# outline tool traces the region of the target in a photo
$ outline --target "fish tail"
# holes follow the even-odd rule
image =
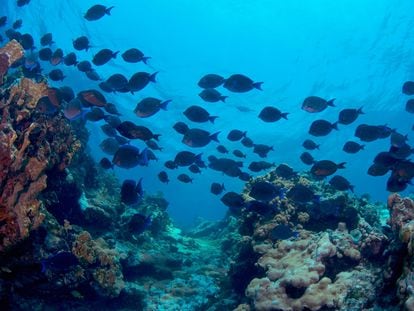
[[[156,76],[159,72],[158,71],[154,73],[149,76],[149,81],[155,83],[156,83]]]
[[[120,51],[115,51],[117,52],[112,53],[112,58],[116,58],[118,54]]]
[[[143,60],[144,64],[149,64],[147,62],[150,58],[151,60],[151,57],[142,57],[142,62]]]
[[[221,188],[222,186],[222,191],[226,191],[226,189],[224,185],[224,183],[222,183]]]
[[[153,135],[153,139],[155,139],[157,141],[159,141],[159,136],[160,138],[161,134],[155,134]]]
[[[361,110],[363,109],[362,105],[357,111],[358,114],[366,114]]]
[[[210,139],[214,141],[219,143],[218,136],[220,133],[220,131],[215,133],[211,135],[210,134]]]
[[[287,117],[289,113],[283,113],[282,112],[281,117],[287,120],[288,118]]]
[[[212,123],[214,123],[215,119],[219,117],[217,116],[209,116],[208,120]]]
[[[335,122],[331,124],[332,128],[333,129],[338,130],[338,122]]]
[[[319,146],[320,148],[320,144],[318,145],[316,145],[316,149],[319,150],[320,150]]]
[[[167,110],[167,105],[173,100],[167,100],[165,101],[160,104],[160,108],[164,110]]]
[[[346,162],[342,162],[338,164],[337,165],[337,169],[345,169],[345,166]]]
[[[253,87],[257,89],[262,91],[262,86],[263,82],[255,82],[254,84],[253,82]]]
[[[115,7],[113,6],[110,7],[105,10],[105,12],[107,15],[111,15],[111,10]]]
[[[360,145],[360,149],[363,150],[364,150],[365,146],[366,145]]]
[[[228,98],[228,96],[220,96],[219,100],[220,98],[220,101],[225,102],[226,98]]]
[[[334,103],[334,102],[336,99],[337,98],[332,98],[334,99],[329,99],[331,100],[327,101],[327,105],[332,107],[336,107]]]

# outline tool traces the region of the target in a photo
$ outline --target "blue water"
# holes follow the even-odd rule
[[[181,137],[171,127],[177,121],[187,121],[182,112],[191,104],[201,105],[218,118],[214,124],[190,124],[213,132],[220,131],[219,140],[230,149],[241,148],[240,143],[229,143],[226,138],[228,131],[234,128],[245,130],[256,143],[273,145],[275,149],[266,160],[277,163],[287,163],[299,171],[310,169],[299,161],[302,141],[310,137],[307,133],[311,121],[321,118],[334,122],[341,108],[363,108],[365,113],[351,126],[340,126],[340,130],[315,140],[321,144],[321,150],[312,153],[316,159],[331,159],[337,162],[347,162],[347,169],[339,172],[351,181],[357,194],[368,193],[375,200],[384,201],[387,195],[385,187],[387,177],[370,177],[366,172],[377,152],[388,150],[389,139],[366,144],[366,150],[354,155],[345,154],[342,150],[343,143],[352,138],[357,124],[386,124],[409,136],[409,144],[414,140],[412,133],[413,117],[403,110],[407,97],[400,92],[403,82],[414,77],[413,43],[414,37],[413,0],[341,0],[337,1],[319,0],[310,1],[250,0],[203,1],[199,0],[142,0],[102,1],[102,5],[115,6],[111,15],[94,22],[83,20],[84,13],[96,1],[78,0],[64,1],[32,0],[29,6],[17,8],[14,0],[4,0],[0,10],[1,15],[8,15],[10,21],[19,18],[23,19],[22,33],[29,32],[38,40],[45,32],[52,32],[56,47],[60,47],[67,53],[73,51],[72,40],[82,35],[88,36],[93,47],[89,52],[77,52],[79,60],[91,60],[94,53],[103,48],[124,51],[132,47],[138,48],[152,58],[147,66],[142,63],[128,65],[120,57],[96,69],[103,78],[119,71],[128,77],[137,71],[159,72],[157,84],[152,84],[137,94],[106,95],[109,101],[117,104],[125,119],[150,127],[156,133],[161,133],[160,144],[165,150],[156,153],[160,161],[151,163],[148,168],[139,167],[129,170],[115,168],[115,172],[121,179],[143,177],[145,190],[150,193],[162,192],[170,203],[169,212],[178,225],[189,226],[196,218],[220,219],[228,209],[209,190],[212,181],[224,182],[226,189],[238,192],[242,190],[243,183],[211,170],[205,170],[202,175],[195,176],[193,184],[181,184],[175,177],[184,170],[168,171],[171,182],[167,185],[160,184],[156,176],[166,160],[173,159],[177,151],[192,149],[181,143]],[[227,77],[234,73],[242,73],[257,81],[263,81],[263,91],[254,90],[241,94],[230,93],[221,88],[221,92],[229,97],[226,103],[207,104],[199,98],[198,80],[206,73],[216,73]],[[149,119],[139,119],[132,111],[139,100],[148,96],[173,100],[167,112],[162,111]],[[336,108],[329,108],[319,114],[309,114],[300,109],[303,99],[310,95],[317,95],[328,99],[336,98]],[[77,91],[98,86],[74,68],[65,67],[66,80],[56,86],[70,85]],[[289,112],[289,119],[269,124],[262,122],[257,116],[261,109],[268,105],[274,105],[284,112]],[[93,156],[99,161],[103,155],[98,146],[105,137],[98,123],[88,125],[92,135],[89,143]],[[215,152],[216,142],[202,149],[204,159]],[[245,165],[260,158],[243,148],[248,155]],[[249,107],[252,112],[240,112],[236,106]],[[138,147],[143,148],[144,143],[134,142]],[[43,63],[45,73],[51,69]]]

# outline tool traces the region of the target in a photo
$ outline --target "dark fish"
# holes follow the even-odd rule
[[[222,76],[215,74],[207,74],[200,79],[198,83],[198,86],[205,89],[213,89],[223,84],[225,80]]]
[[[30,0],[17,0],[17,6],[20,7],[24,6],[30,3]]]
[[[102,151],[107,154],[110,155],[115,155],[118,150],[120,147],[120,145],[118,141],[113,137],[109,137],[102,141],[99,145]]]
[[[193,179],[194,178],[189,177],[187,174],[181,173],[183,174],[179,174],[177,177],[178,180],[184,183],[192,183]]]
[[[211,193],[215,195],[219,195],[224,191],[226,190],[224,186],[224,183],[221,184],[214,182],[211,184],[210,191]]]
[[[409,99],[406,103],[405,110],[410,113],[414,113],[414,99]]]
[[[333,129],[338,130],[337,126],[337,122],[331,123],[325,120],[315,120],[311,125],[309,129],[309,134],[319,137],[328,135],[332,130]]]
[[[317,198],[315,195],[314,191],[307,187],[307,186],[300,184],[296,184],[286,192],[286,197],[289,199],[295,202],[304,204],[313,201]]]
[[[105,97],[103,94],[96,90],[90,89],[91,90],[87,90],[79,92],[77,96],[84,106],[87,107],[93,106],[102,107],[106,106],[107,102]]]
[[[152,222],[151,216],[146,216],[142,214],[138,213],[137,213],[132,216],[127,225],[127,229],[130,233],[135,234],[141,234],[147,229],[148,229]]]
[[[274,150],[273,146],[269,146],[264,144],[254,144],[253,152],[259,155],[259,157],[263,158],[267,157],[267,155],[269,152]]]
[[[157,145],[159,144],[155,143],[157,142],[153,140],[149,140],[145,142],[148,148],[150,148],[152,150],[157,150],[161,151],[164,149],[161,147]]]
[[[84,17],[86,20],[91,21],[99,20],[101,18],[106,15],[110,15],[111,11],[114,7],[115,6],[109,7],[107,7],[103,5],[98,4],[89,8]]]
[[[20,41],[20,39],[22,35],[20,32],[16,31],[13,29],[9,29],[7,30],[6,30],[5,34],[9,40],[13,40],[13,39],[17,41]]]
[[[199,167],[195,164],[193,164],[189,166],[190,173],[191,171],[192,173],[197,174],[201,173],[201,171]]]
[[[407,81],[403,84],[402,89],[402,93],[408,95],[414,95],[414,82],[412,81]]]
[[[4,27],[6,25],[7,21],[7,16],[1,16],[0,19],[0,27]]]
[[[260,113],[258,117],[263,121],[266,122],[275,122],[283,118],[287,120],[287,115],[290,113],[283,113],[278,109],[274,107],[268,106],[264,108],[263,108]]]
[[[161,173],[157,173],[159,174],[157,175],[159,180],[163,183],[167,183],[168,185],[169,179],[167,172],[163,171],[159,172]]]
[[[260,171],[268,169],[273,167],[276,166],[272,163],[264,161],[254,161],[250,163],[248,169],[254,172],[260,172]]]
[[[39,54],[39,59],[43,61],[50,61],[51,57],[52,59],[53,51],[49,48],[44,48],[40,50],[39,51],[38,56]]]
[[[113,164],[112,163],[108,158],[105,157],[101,159],[99,163],[101,167],[105,169],[109,169],[113,168]]]
[[[54,81],[62,81],[64,80],[66,76],[64,76],[63,72],[59,69],[55,69],[51,71],[50,71],[48,75],[51,80]]]
[[[156,76],[159,72],[156,72],[152,74],[145,72],[138,72],[131,76],[131,77],[128,82],[128,88],[129,90],[132,94],[145,88],[150,82],[155,83],[156,83]]]
[[[241,151],[237,149],[233,151],[233,155],[239,158],[246,158],[246,154],[245,154]]]
[[[218,91],[210,88],[211,89],[205,89],[199,93],[199,95],[204,101],[209,102],[216,102],[220,101],[225,102],[225,99],[229,96],[220,95],[222,94]]]
[[[161,100],[156,98],[150,97],[148,97],[143,99],[139,102],[134,110],[134,113],[139,117],[144,118],[152,116],[161,110],[167,110],[167,105],[172,101],[170,100],[163,101]]]
[[[109,125],[113,127],[114,128],[115,128],[122,123],[122,122],[119,117],[115,116],[112,116],[110,115],[105,117],[105,120],[108,124]]]
[[[309,139],[307,139],[303,142],[302,146],[306,149],[309,150],[313,150],[317,149],[319,150],[320,145],[315,143],[315,142]]]
[[[246,137],[247,132],[246,131],[242,131],[237,129],[234,129],[229,132],[227,136],[227,139],[234,142],[234,141],[238,141],[245,137]]]
[[[365,145],[362,145],[352,141],[349,141],[345,143],[343,147],[343,151],[344,151],[347,153],[354,154],[360,151],[360,150],[364,150]]]
[[[315,176],[320,177],[325,177],[333,174],[339,169],[344,169],[345,167],[346,162],[344,162],[337,164],[329,160],[322,160],[314,163],[311,169],[311,173]]]
[[[390,138],[391,146],[398,147],[405,145],[407,140],[408,140],[408,135],[404,135],[399,133],[395,131],[393,131],[390,136]]]
[[[89,51],[87,50],[91,47],[89,43],[90,43],[88,38],[86,36],[82,36],[80,37],[79,37],[74,40],[73,41],[73,46],[76,50],[80,51],[82,50]]]
[[[180,151],[182,152],[178,152],[175,157],[174,162],[177,166],[189,166],[193,164],[193,163],[197,163],[202,161],[201,156],[202,156],[201,152],[200,154],[196,154],[192,152],[188,151]]]
[[[47,33],[41,37],[40,42],[41,46],[49,46],[53,44],[54,43],[52,35],[52,33]]]
[[[254,143],[253,140],[248,137],[247,138],[246,136],[242,138],[241,143],[244,146],[248,148],[254,147]]]
[[[283,164],[283,163],[278,166],[277,167],[275,171],[277,175],[283,178],[288,179],[295,177],[297,174],[291,167],[286,164]]]
[[[120,121],[118,122],[119,118],[115,116],[122,115],[118,112],[118,110],[115,104],[111,103],[107,103],[106,106],[104,106],[105,111],[109,113],[110,114],[114,115],[114,116],[110,116],[114,119],[111,119],[115,121],[119,123],[116,125],[112,125],[115,127],[121,123]],[[108,117],[110,117],[109,115]]]
[[[248,182],[246,181],[250,181],[250,180],[252,177],[249,173],[245,172],[241,172],[238,177],[240,180]]]
[[[238,177],[241,173],[240,167],[244,166],[243,165],[243,162],[236,161],[232,159],[224,158],[217,158],[213,156],[209,156],[208,158],[210,162],[208,166],[210,168],[214,170],[222,172],[228,176],[233,177]]]
[[[111,88],[112,91],[118,91],[126,87],[128,83],[128,81],[126,77],[123,75],[118,73],[112,75],[105,81],[107,85]]]
[[[135,167],[139,165],[143,166],[147,166],[148,164],[147,149],[145,149],[140,153],[138,148],[130,145],[121,145],[115,154],[112,161],[113,164],[119,167],[128,169]]]
[[[67,103],[71,101],[76,97],[72,88],[68,86],[63,86],[58,89],[50,88],[48,90],[48,96],[54,104],[56,107],[60,106],[60,102],[63,101],[67,102]]]
[[[173,169],[177,169],[178,167],[178,165],[174,162],[176,161],[169,160],[165,162],[164,165],[167,168],[172,170]]]
[[[272,241],[279,240],[284,240],[288,239],[292,237],[297,237],[298,235],[298,233],[297,232],[292,230],[288,225],[282,224],[278,224],[280,225],[276,225],[269,233],[269,237]]]
[[[86,112],[82,109],[82,105],[80,101],[77,99],[73,99],[75,100],[70,101],[64,108],[63,112],[65,117],[71,121],[76,120],[83,117]]]
[[[183,122],[176,122],[173,127],[174,130],[180,134],[184,135],[189,129],[189,127]]]
[[[376,176],[383,176],[388,173],[389,169],[388,167],[385,167],[381,165],[373,163],[369,168],[367,172],[369,174],[367,175]]]
[[[329,182],[331,186],[337,190],[341,191],[345,191],[350,190],[353,192],[354,186],[350,184],[350,182],[345,178],[339,175],[336,175],[332,177],[332,178]]]
[[[138,182],[137,182],[133,180],[125,180],[122,185],[121,188],[121,202],[127,205],[131,205],[136,204],[140,201],[143,195],[142,181],[141,177]]]
[[[135,125],[133,122],[128,121],[124,121],[119,125],[116,128],[119,133],[123,136],[129,139],[139,139],[145,141],[152,139],[154,139],[158,141],[160,134],[153,134],[151,130],[144,126]]]
[[[402,160],[395,164],[393,168],[392,169],[392,177],[397,178],[402,181],[403,180],[409,183],[410,183],[412,178],[414,178],[414,163],[408,160]]]
[[[105,92],[110,93],[114,92],[114,91],[110,85],[105,81],[103,81],[99,83],[99,85],[100,89],[104,91]]]
[[[113,137],[118,141],[118,143],[121,145],[129,144],[131,142],[128,139],[122,136],[117,135]]]
[[[24,50],[30,50],[34,49],[34,40],[32,36],[30,34],[26,33],[27,34],[22,34],[19,41],[22,46]]]
[[[239,194],[234,192],[228,192],[222,196],[221,201],[224,204],[228,207],[229,207],[232,212],[236,212],[244,206],[244,201],[243,197]]]
[[[39,112],[45,114],[50,115],[54,114],[57,110],[57,109],[52,103],[47,96],[43,96],[45,97],[40,98],[38,102],[37,101],[36,110]]]
[[[228,149],[224,146],[222,145],[218,145],[216,148],[217,151],[223,154],[225,154],[229,153]]]
[[[147,64],[147,60],[151,58],[152,57],[145,57],[143,53],[139,50],[135,48],[131,48],[126,51],[121,55],[124,61],[131,63],[136,63],[142,61],[146,64]]]
[[[324,110],[329,106],[335,107],[334,103],[335,99],[328,100],[328,101],[320,97],[316,96],[312,96],[305,98],[305,99],[302,104],[302,109],[306,111],[311,113],[315,113],[320,112]]]
[[[386,190],[392,192],[399,192],[403,191],[407,188],[408,184],[408,182],[404,180],[400,180],[399,178],[396,178],[392,176],[387,180]]]
[[[266,181],[257,181],[259,182],[254,182],[250,189],[249,196],[259,201],[270,201],[277,197],[278,196],[282,195],[282,192],[280,187],[278,187],[271,183]]]
[[[388,152],[379,152],[374,159],[374,163],[383,167],[390,168],[394,165],[400,160],[396,158],[395,158],[392,153]]]
[[[56,272],[67,272],[69,271],[74,267],[79,264],[79,262],[76,256],[71,252],[66,251],[62,251],[54,255],[52,255],[45,259],[41,261],[41,273],[45,273],[49,270]]]
[[[218,142],[219,144],[218,138],[219,132],[212,134],[209,132],[202,129],[194,128],[192,128],[185,132],[184,136],[183,137],[182,142],[186,145],[194,148],[203,147],[210,143],[212,141]]]
[[[53,52],[51,59],[49,61],[52,66],[56,66],[60,64],[63,60],[64,54],[62,49],[58,48],[57,50]]]
[[[217,117],[218,116],[211,116],[208,111],[201,107],[196,105],[193,105],[189,107],[182,113],[191,121],[201,123],[209,121],[213,124],[214,122]]]
[[[360,114],[363,114],[362,107],[358,109],[344,109],[340,111],[338,119],[338,123],[346,125],[348,125],[352,123],[357,119]]]
[[[245,76],[241,74],[234,74],[227,78],[222,86],[232,92],[240,93],[247,92],[255,88],[255,89],[262,90],[260,86],[264,83],[262,82],[255,82],[246,76]]]
[[[76,54],[73,52],[71,52],[64,57],[63,61],[66,66],[76,66],[78,63]]]
[[[98,73],[94,70],[89,71],[85,72],[85,74],[90,80],[94,81],[98,81],[102,80]]]
[[[77,64],[77,69],[82,72],[87,73],[85,72],[91,71],[93,70],[92,65],[89,61],[82,61]]]
[[[397,158],[398,159],[404,159],[412,155],[414,151],[414,149],[409,145],[405,143],[405,144],[402,145],[398,147],[394,146],[391,146],[389,151],[393,157]]]
[[[23,22],[22,19],[19,19],[15,21],[12,26],[13,29],[17,29],[21,28]]]
[[[111,60],[112,58],[116,58],[116,57],[119,52],[120,51],[117,51],[115,52],[109,49],[103,49],[94,55],[94,56],[92,60],[92,63],[97,66],[100,66],[105,64]]]
[[[354,136],[359,138],[363,141],[367,142],[371,142],[376,140],[380,138],[380,135],[378,127],[376,126],[369,125],[365,124],[361,124],[356,128]]]
[[[96,122],[101,120],[105,118],[106,116],[103,110],[97,107],[91,107],[90,111],[86,112],[85,115],[85,119],[87,119],[89,121]]]
[[[390,135],[396,131],[392,129],[386,125],[380,125],[378,126],[377,127],[376,125],[379,137],[380,138],[386,138],[390,137]]]

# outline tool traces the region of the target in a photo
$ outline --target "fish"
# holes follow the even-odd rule
[[[128,79],[122,74],[117,73],[112,75],[108,78],[107,78],[105,82],[108,87],[110,88],[112,92],[121,90],[121,89],[125,88],[128,84]]]
[[[209,132],[202,129],[194,128],[192,128],[185,132],[182,141],[184,144],[190,147],[196,148],[203,147],[207,145],[212,141],[219,143],[218,136],[221,133],[219,132],[212,134]]]
[[[18,19],[12,24],[12,28],[14,29],[18,29],[22,27],[22,23],[23,23],[22,19]]]
[[[138,213],[137,213],[132,216],[127,225],[127,229],[130,233],[135,234],[141,234],[150,227],[152,223],[152,219],[151,216],[146,216],[142,214]]]
[[[122,122],[118,116],[109,115],[105,117],[105,122],[106,120],[107,124],[114,128],[115,128],[122,123]]]
[[[396,147],[400,147],[406,144],[406,142],[408,139],[408,135],[404,135],[399,133],[395,131],[393,131],[390,136],[390,140],[391,146]]]
[[[246,182],[251,180],[250,179],[253,177],[248,173],[246,172],[241,172],[238,177],[241,180]]]
[[[273,146],[269,146],[264,144],[254,144],[253,148],[253,152],[259,155],[259,157],[263,158],[267,157],[267,155],[269,152],[274,150]]]
[[[133,63],[137,63],[141,61],[147,64],[148,59],[152,58],[144,56],[144,53],[139,50],[135,48],[131,48],[124,52],[121,56],[125,62]]]
[[[414,163],[409,160],[402,160],[398,162],[392,167],[392,175],[394,178],[398,178],[399,180],[404,181],[403,180],[410,184],[411,181],[413,177],[414,179]]]
[[[99,144],[99,146],[103,152],[109,155],[115,155],[119,148],[120,148],[120,144],[114,137],[110,137],[105,139]]]
[[[127,85],[129,90],[132,94],[145,88],[150,82],[155,83],[156,83],[156,75],[159,73],[157,72],[151,74],[146,72],[138,72],[131,76],[131,77],[128,81]]]
[[[98,4],[93,6],[88,9],[84,16],[85,19],[89,21],[95,21],[101,19],[103,16],[112,14],[111,13],[111,11],[114,7],[115,6],[107,7],[103,5]]]
[[[249,192],[249,196],[259,201],[263,201],[267,202],[272,200],[278,196],[282,196],[282,191],[281,187],[279,187],[269,182],[265,181],[257,181],[253,183]]]
[[[75,39],[74,39],[72,43],[75,50],[81,51],[83,50],[88,51],[91,46],[90,45],[89,39],[85,36],[81,36]]]
[[[354,186],[350,184],[350,183],[347,179],[342,176],[338,175],[334,175],[329,182],[330,185],[337,190],[342,191],[352,190],[350,191],[353,192],[354,192]]]
[[[62,49],[59,48],[54,51],[50,60],[49,61],[52,66],[56,66],[60,64],[63,60],[64,54]]]
[[[315,113],[320,112],[326,109],[328,106],[335,107],[334,103],[335,99],[327,100],[317,96],[310,96],[306,98],[305,99],[302,104],[302,110],[306,111],[310,113]]]
[[[383,167],[390,168],[396,164],[399,161],[392,153],[388,152],[379,152],[375,157],[373,163],[379,165]]]
[[[159,175],[157,175],[159,180],[163,183],[164,183],[168,184],[169,182],[169,178],[167,172],[163,171],[162,171],[157,174]]]
[[[76,66],[78,63],[76,54],[74,52],[70,52],[70,53],[66,55],[63,59],[63,63],[67,66]]]
[[[175,157],[174,162],[177,166],[189,166],[193,164],[194,163],[198,163],[202,162],[202,153],[198,154],[188,151],[181,151],[177,153]]]
[[[259,114],[258,116],[262,121],[270,123],[271,122],[275,122],[281,119],[282,118],[287,120],[287,115],[290,114],[286,112],[284,113],[283,113],[278,109],[276,107],[268,106],[264,108],[263,108]]]
[[[243,197],[239,194],[235,192],[231,191],[224,194],[221,199],[220,199],[222,203],[228,207],[229,207],[230,211],[237,214],[244,205],[244,201]]]
[[[388,173],[388,172],[390,169],[379,164],[375,164],[374,162],[368,169],[367,174],[371,176],[383,176]]]
[[[184,135],[189,129],[188,125],[187,125],[183,122],[179,122],[181,121],[177,122],[173,125],[173,129],[178,133]]]
[[[52,255],[41,261],[41,272],[45,274],[48,270],[56,272],[67,272],[69,271],[79,264],[78,258],[71,252],[67,251],[61,251],[56,254]]]
[[[8,16],[1,16],[0,19],[0,27],[4,27],[7,23],[8,18],[6,17]]]
[[[89,71],[85,72],[85,74],[90,80],[94,81],[98,81],[102,80],[98,73],[94,70]]]
[[[200,168],[195,164],[191,164],[188,168],[189,168],[189,171],[195,174],[200,174],[201,172]]]
[[[63,74],[62,70],[58,69],[53,69],[55,70],[51,70],[48,75],[51,80],[54,81],[62,81],[64,80],[66,76]]]
[[[145,118],[152,116],[161,110],[167,110],[167,105],[173,100],[167,100],[163,101],[159,99],[151,97],[146,97],[139,102],[134,110],[134,112],[138,117]]]
[[[212,89],[216,88],[220,86],[224,83],[225,79],[221,76],[216,74],[206,74],[201,78],[197,84],[200,87],[206,89]]]
[[[89,71],[92,71],[93,70],[92,65],[89,61],[82,61],[80,62],[76,65],[78,70],[85,73]]]
[[[224,184],[225,183],[221,183],[213,182],[210,187],[210,192],[215,195],[219,195],[224,191],[226,191]]]
[[[204,101],[208,102],[212,102],[212,103],[220,101],[225,102],[225,101],[228,96],[225,96],[215,89],[211,89],[211,88],[209,89],[205,89],[199,93],[199,95]]]
[[[147,147],[151,149],[152,150],[157,150],[162,151],[163,149],[162,147],[158,146],[157,142],[153,140],[148,140],[144,143],[146,143]]]
[[[298,232],[297,231],[293,231],[288,225],[284,224],[277,224],[269,233],[269,237],[272,241],[281,240],[286,240],[293,237],[297,237],[298,236]]]
[[[49,98],[47,96],[43,96],[45,97],[40,98],[37,103],[36,106],[36,110],[44,114],[50,115],[54,114],[57,110],[57,107],[53,105]]]
[[[90,110],[85,113],[85,118],[86,120],[94,122],[99,121],[105,118],[106,116],[104,110],[101,109],[97,107],[91,107]]]
[[[264,161],[254,161],[249,164],[248,169],[254,172],[260,172],[260,171],[269,169],[275,166],[274,163],[272,163]]]
[[[97,66],[101,66],[105,64],[111,60],[111,59],[116,58],[117,54],[120,52],[118,51],[113,51],[109,49],[102,49],[95,54],[92,60],[92,63]]]
[[[169,160],[165,162],[164,165],[167,168],[173,170],[173,169],[177,169],[178,167],[178,165],[174,162],[176,161],[170,160]]]
[[[54,43],[52,33],[47,33],[45,34],[41,37],[40,42],[41,46],[49,46],[53,44]]]
[[[241,151],[237,149],[233,150],[233,155],[239,158],[246,158],[246,154],[245,154]]]
[[[184,183],[192,183],[193,179],[194,178],[189,177],[187,174],[181,173],[183,174],[179,174],[177,177],[178,180]]]
[[[315,176],[318,177],[324,177],[329,176],[333,174],[339,169],[344,169],[345,167],[346,162],[342,162],[337,164],[332,161],[328,160],[319,160],[321,161],[316,161],[313,165],[310,172]]]
[[[113,168],[114,165],[113,164],[108,158],[105,157],[101,159],[99,163],[101,167],[105,169],[109,169]]]
[[[241,172],[240,167],[241,167],[243,166],[243,162],[227,158],[217,158],[214,156],[209,156],[208,159],[210,163],[209,163],[208,167],[214,170],[222,172],[228,176],[234,177],[238,177],[239,176]]]
[[[344,151],[347,153],[354,154],[360,151],[360,150],[364,150],[365,145],[358,144],[357,142],[349,141],[348,141],[344,144],[343,148],[343,152]]]
[[[230,141],[234,141],[232,142],[238,141],[245,137],[246,137],[247,132],[246,131],[242,131],[237,129],[233,129],[228,133],[227,138]]]
[[[63,101],[67,102],[67,103],[74,99],[75,98],[75,94],[72,88],[68,86],[63,86],[59,88],[58,91],[55,95],[56,96]],[[48,89],[48,94],[49,98],[51,97],[53,93],[50,92],[51,88]],[[53,103],[53,100],[52,101]]]
[[[253,89],[255,89],[262,90],[261,85],[262,87],[263,82],[254,82],[253,80],[246,76],[241,74],[234,74],[227,78],[224,83],[223,87],[232,92],[241,93],[247,92]]]
[[[40,50],[39,49],[38,55],[40,60],[45,61],[50,61],[51,57],[52,59],[53,51],[49,48],[44,48]]]
[[[403,84],[402,89],[402,93],[406,95],[414,95],[414,82],[412,81],[407,81]]]
[[[118,110],[115,104],[111,103],[107,103],[104,107],[105,111],[113,116],[109,116],[107,117],[111,117],[112,122],[116,122],[116,125],[112,125],[115,127],[121,123],[120,119],[116,116],[122,115],[118,112]]]
[[[89,107],[93,106],[100,107],[105,107],[107,103],[105,96],[100,92],[98,91],[93,89],[89,89],[89,90],[82,91],[78,93],[77,97],[82,103],[85,107]]]
[[[367,142],[371,142],[379,139],[386,138],[390,136],[392,132],[392,129],[385,125],[381,125],[377,126],[373,125],[361,124],[356,128],[354,136],[359,138],[362,141]]]
[[[148,166],[147,147],[141,153],[137,147],[130,145],[121,145],[114,155],[112,162],[116,166],[127,169],[135,167],[139,165],[142,166]]]
[[[358,108],[360,109],[345,109],[341,110],[339,114],[338,121],[339,124],[348,125],[352,123],[357,119],[359,115],[364,114],[363,110],[362,112],[362,107]]]
[[[34,48],[34,41],[33,36],[28,33],[24,33],[26,34],[22,34],[19,40],[19,42],[25,51],[26,50],[33,50]]]
[[[201,123],[209,121],[214,124],[215,119],[219,117],[217,116],[211,116],[208,111],[201,107],[196,105],[193,105],[189,107],[182,113],[191,121]]]
[[[406,111],[410,113],[414,113],[414,99],[410,99],[408,100],[407,100],[405,108]]]
[[[224,146],[222,145],[218,145],[216,148],[217,151],[223,154],[225,154],[229,153],[228,149]]]
[[[145,141],[149,140],[154,139],[158,142],[160,134],[154,134],[151,130],[144,126],[135,125],[133,122],[129,121],[124,121],[116,127],[116,130],[123,136],[129,139],[139,139]]]
[[[387,191],[392,192],[399,192],[404,191],[407,187],[408,186],[408,182],[405,180],[401,180],[398,178],[394,178],[396,177],[392,176],[388,178],[386,186]]]
[[[325,120],[317,120],[313,122],[312,123],[308,131],[310,135],[317,136],[317,137],[324,136],[328,135],[333,129],[338,130],[337,126],[338,122],[331,123]]]
[[[80,101],[77,99],[73,99],[75,100],[70,101],[64,108],[63,112],[65,117],[69,120],[73,121],[83,117],[86,112],[86,111],[82,109],[82,105]]]
[[[30,3],[30,0],[17,0],[17,5],[18,7],[22,7]]]
[[[121,190],[121,202],[127,205],[134,205],[136,204],[142,199],[143,195],[142,179],[141,177],[137,183],[135,180],[126,180],[122,183]]]
[[[128,139],[122,136],[118,135],[114,136],[114,137],[118,142],[121,145],[129,144],[131,142]]]
[[[297,203],[301,203],[304,204],[317,200],[318,198],[315,194],[313,190],[306,186],[302,184],[298,183],[299,184],[296,184],[286,192],[286,197],[291,200]]]
[[[254,143],[252,139],[246,136],[242,138],[241,143],[244,146],[248,148],[250,148],[254,147]]]
[[[389,150],[390,154],[394,157],[398,159],[404,159],[410,156],[414,153],[414,149],[409,145],[405,143],[405,144],[402,145],[398,147],[394,146],[391,146]]]
[[[307,139],[302,143],[302,145],[303,147],[308,150],[313,150],[318,149],[319,151],[320,144],[316,144],[313,140]]]
[[[277,175],[285,179],[290,179],[297,176],[297,174],[289,165],[282,163],[276,167],[275,171]]]

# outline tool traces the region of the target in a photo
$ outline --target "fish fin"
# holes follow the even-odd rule
[[[196,155],[194,161],[194,162],[201,161],[202,161],[202,154],[204,153],[200,153]]]
[[[350,185],[349,188],[350,189],[353,194],[354,192],[354,186],[352,185]]]
[[[281,116],[283,118],[287,120],[289,119],[287,117],[289,113],[282,113]]]
[[[153,139],[155,139],[157,141],[159,141],[159,136],[160,138],[161,134],[155,134],[153,135]]]
[[[331,124],[332,129],[338,130],[338,122],[335,122]]]
[[[360,150],[364,150],[365,146],[366,145],[360,145]]]
[[[362,105],[357,111],[358,114],[366,114],[361,110],[363,109]]]
[[[219,132],[217,132],[209,136],[210,139],[214,141],[219,143],[218,136],[220,134],[220,130]]]
[[[342,162],[338,164],[337,165],[337,169],[345,169],[345,166],[346,162]]]
[[[156,83],[156,76],[159,72],[158,71],[154,73],[149,76],[149,81],[155,83]]]
[[[222,191],[226,191],[226,189],[224,185],[224,183],[222,183],[221,188],[222,186]]]
[[[112,58],[116,58],[118,54],[120,51],[115,51],[117,52],[112,53]]]
[[[143,166],[148,166],[149,159],[148,158],[148,148],[144,148],[144,149],[140,154],[140,159],[139,164]]]
[[[137,183],[136,187],[135,189],[138,194],[142,197],[143,196],[143,192],[142,181],[143,178],[141,177]]]
[[[336,99],[337,98],[332,98],[334,99],[331,99],[327,101],[327,105],[332,107],[336,107],[334,103],[334,102]]]
[[[173,100],[167,100],[165,101],[160,104],[160,108],[164,110],[167,110],[167,105]]]
[[[111,15],[111,10],[115,7],[113,6],[110,7],[105,9],[105,14],[110,15]]]
[[[215,119],[219,117],[217,116],[209,116],[208,119],[211,123],[214,123]]]
[[[228,96],[225,96],[223,95],[219,97],[220,101],[225,102],[226,98],[228,98]]]
[[[318,150],[320,150],[319,146],[320,148],[320,143],[318,146],[317,144],[315,148]]]
[[[247,134],[247,131],[244,131],[242,137],[245,138]]]
[[[253,87],[259,90],[262,90],[262,86],[263,82],[255,82],[254,84],[253,82]]]
[[[142,62],[143,60],[144,64],[149,64],[147,62],[150,58],[151,60],[151,57],[142,57]]]

